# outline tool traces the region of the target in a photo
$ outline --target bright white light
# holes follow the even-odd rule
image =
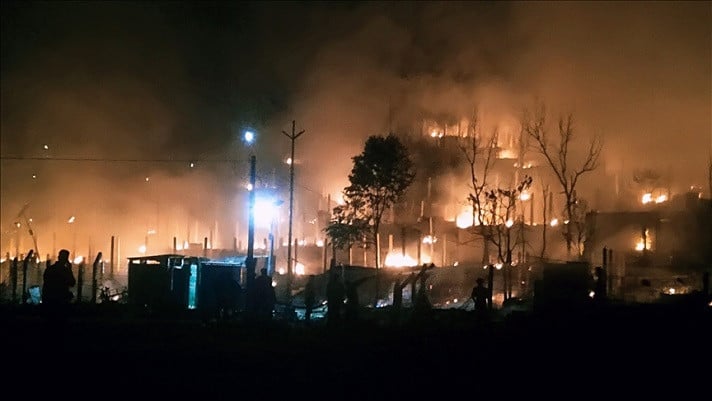
[[[666,201],[668,199],[666,195],[660,195],[655,199],[655,203],[662,203]]]
[[[50,149],[49,148],[47,144],[46,144],[42,146],[44,147],[43,148],[46,150]]]
[[[74,260],[73,261],[74,264],[80,264],[84,261],[84,257],[82,256],[76,256]]]
[[[138,252],[141,254],[145,254],[147,249],[146,245],[140,245],[138,248]]]
[[[254,141],[255,137],[255,136],[254,132],[247,130],[249,131],[245,131],[243,139],[244,139],[246,143],[250,144]]]
[[[247,183],[245,186],[248,191],[252,191],[253,189],[253,185],[251,183]]]
[[[513,226],[514,222],[512,219],[510,219],[506,221],[505,225],[507,228],[511,228]]]
[[[148,177],[145,177],[145,181],[148,182],[150,181],[150,177],[146,176]]]
[[[675,288],[670,288],[668,292],[670,293],[668,294],[674,295],[676,292]]]
[[[300,275],[304,275],[305,273],[305,267],[301,262],[297,262],[295,265],[295,274]]]
[[[286,269],[284,268],[280,268],[277,270],[280,275],[284,275],[286,273]]]
[[[496,265],[495,263],[495,267],[497,270],[501,270],[503,266],[503,263],[497,263]]]
[[[71,216],[68,220],[68,224],[69,222],[70,224],[74,222],[75,220],[75,216]]]
[[[255,225],[264,228],[269,228],[271,224],[277,215],[277,207],[275,203],[274,199],[269,198],[265,197],[256,197],[254,207],[254,217]]]
[[[644,195],[643,193],[641,200],[642,204],[646,204],[651,202],[652,200],[652,194],[650,193],[645,193]]]
[[[292,158],[290,157],[286,159],[285,162],[286,164],[291,165],[292,163]]]
[[[595,294],[595,293],[594,291],[590,291],[589,293],[589,297],[592,298],[594,298]]]
[[[323,247],[324,245],[324,240],[320,239],[316,241],[316,246],[319,247]]]
[[[469,205],[464,208],[464,210],[459,213],[456,218],[456,225],[458,228],[465,229],[470,227],[474,225],[473,207]]]
[[[193,168],[195,165],[192,161],[189,166],[191,167],[189,168]]]
[[[297,241],[298,246],[306,246],[307,244],[307,243],[306,239],[302,239]]]
[[[531,195],[526,191],[522,191],[519,198],[520,198],[521,201],[526,201],[530,199],[531,197]]]
[[[425,244],[433,244],[437,242],[437,238],[434,236],[426,235],[428,236],[424,236],[422,242]]]
[[[550,226],[553,227],[557,226],[558,224],[558,220],[559,219],[555,218],[550,221]]]

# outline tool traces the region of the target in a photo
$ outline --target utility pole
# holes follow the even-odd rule
[[[294,175],[295,153],[295,140],[305,132],[303,130],[295,134],[295,122],[293,119],[292,124],[292,129],[291,134],[284,131],[281,132],[291,140],[290,172],[290,192],[289,215],[288,243],[287,272],[287,280],[286,287],[288,303],[290,306],[292,301],[291,297],[292,277],[293,272],[292,249],[293,225],[293,215],[294,193]]]
[[[247,253],[245,262],[246,270],[246,286],[247,291],[252,290],[255,273],[254,244],[254,213],[256,185],[256,157],[253,155],[250,156],[250,179],[249,198],[248,221],[248,236]]]

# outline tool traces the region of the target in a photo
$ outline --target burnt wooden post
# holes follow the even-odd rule
[[[93,264],[92,269],[92,286],[91,303],[96,303],[96,298],[98,287],[97,277],[99,264],[101,263],[102,252],[98,252]]]
[[[22,290],[21,294],[22,293],[20,301],[21,303],[25,303],[26,301],[27,281],[27,273],[29,261],[30,261],[34,253],[34,250],[30,250],[25,258],[24,258],[23,263],[23,267]]]
[[[76,303],[81,303],[82,301],[83,290],[84,274],[84,268],[85,264],[83,260],[81,260],[83,261],[79,264],[77,276],[77,296]]]
[[[17,291],[18,269],[18,258],[19,257],[15,256],[12,262],[10,270],[11,290],[11,301],[12,303],[16,302]]]

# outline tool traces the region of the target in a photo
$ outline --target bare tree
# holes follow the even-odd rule
[[[532,183],[532,177],[525,176],[515,188],[495,188],[487,190],[485,197],[485,219],[482,226],[486,226],[491,234],[488,239],[497,249],[498,261],[502,264],[505,287],[504,300],[512,297],[512,265],[513,261],[512,254],[515,248],[520,245],[523,238],[520,234],[524,224],[516,224],[517,213],[516,206],[523,192],[528,190]]]
[[[479,129],[479,120],[476,110],[468,127],[468,133],[459,146],[468,163],[470,179],[469,186],[471,192],[467,196],[468,202],[472,205],[473,221],[472,232],[482,238],[483,247],[482,264],[488,264],[488,245],[493,234],[491,228],[483,224],[485,220],[485,207],[487,183],[488,175],[496,160],[498,133],[496,129],[485,143]]]
[[[551,192],[549,184],[547,184],[542,186],[542,194],[543,206],[542,210],[543,214],[542,239],[542,246],[540,256],[541,260],[546,257],[547,235],[547,231],[549,223],[549,210],[551,207]]]
[[[534,117],[525,112],[522,125],[529,138],[534,140],[532,146],[543,156],[554,173],[561,187],[565,199],[564,214],[566,218],[564,233],[568,255],[571,255],[574,239],[572,225],[566,223],[573,221],[574,209],[577,201],[576,196],[576,188],[581,176],[596,169],[602,149],[602,139],[596,135],[591,139],[582,163],[577,167],[572,165],[570,150],[570,146],[574,138],[574,130],[573,117],[570,113],[564,118],[559,118],[558,125],[558,140],[550,144],[545,108],[541,105],[536,111]]]

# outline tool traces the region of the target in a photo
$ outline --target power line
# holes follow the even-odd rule
[[[72,157],[37,157],[15,156],[1,156],[0,160],[38,161],[59,161],[82,162],[154,162],[177,163],[206,162],[228,163],[237,162],[248,162],[248,160],[234,159],[203,159],[199,158],[181,159],[134,159],[128,158],[124,159],[120,158],[94,158]]]

